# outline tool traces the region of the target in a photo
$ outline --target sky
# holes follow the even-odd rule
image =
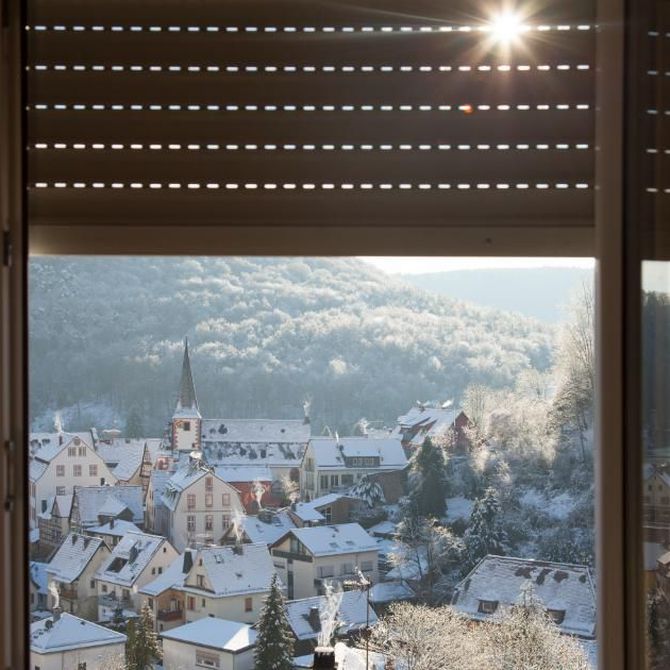
[[[521,258],[459,257],[364,257],[360,259],[389,274],[417,274],[478,269],[563,267],[592,269],[595,265],[594,258]]]

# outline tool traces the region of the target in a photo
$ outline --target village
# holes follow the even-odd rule
[[[301,419],[210,419],[201,417],[186,341],[177,404],[164,438],[128,438],[112,428],[69,433],[61,425],[53,432],[30,434],[30,549],[31,668],[126,669],[126,653],[140,639],[153,639],[161,652],[156,668],[222,668],[252,670],[264,604],[280,591],[283,613],[293,641],[293,668],[394,668],[394,659],[370,647],[371,632],[397,602],[449,605],[468,620],[484,624],[528,598],[541,605],[560,633],[593,650],[596,637],[595,578],[589,566],[503,555],[489,538],[464,572],[463,543],[442,521],[478,517],[485,527],[488,508],[496,504],[488,493],[479,500],[452,499],[447,518],[439,503],[429,521],[420,515],[411,523],[400,514],[414,467],[431,457],[427,445],[440,445],[449,455],[446,477],[469,450],[469,417],[449,403],[416,404],[389,429],[363,427],[356,435],[313,435],[308,404]],[[667,518],[670,514],[670,478],[656,468],[649,473],[650,494],[659,499],[648,519],[657,521],[651,542],[650,581],[668,575]]]

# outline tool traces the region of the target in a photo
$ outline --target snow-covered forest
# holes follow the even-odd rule
[[[69,430],[115,423],[123,429],[131,414],[143,417],[143,433],[159,435],[173,408],[183,337],[189,335],[201,406],[207,416],[300,418],[304,399],[310,398],[315,432],[327,425],[345,435],[361,417],[390,425],[418,399],[461,400],[468,386],[480,384],[498,390],[513,388],[520,376],[546,372],[551,366],[555,330],[519,315],[480,308],[410,287],[356,259],[203,258],[193,259],[141,258],[34,258],[30,267],[30,304],[31,410],[35,428],[51,428],[54,409],[72,408],[63,417]]]

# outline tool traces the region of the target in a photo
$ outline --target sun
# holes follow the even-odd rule
[[[519,14],[514,12],[507,11],[494,15],[491,20],[488,27],[490,34],[495,41],[504,44],[510,44],[516,41],[524,31],[525,27]]]

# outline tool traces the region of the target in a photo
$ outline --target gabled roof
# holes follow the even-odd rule
[[[141,466],[144,454],[146,441],[142,439],[136,440],[115,439],[110,442],[99,442],[97,448],[97,452],[118,481],[127,481],[131,479]]]
[[[272,544],[285,535],[287,532],[296,527],[286,510],[283,510],[273,515],[270,521],[267,522],[256,516],[242,516],[238,523],[239,530],[245,534],[252,543],[262,543],[268,546]]]
[[[329,605],[326,596],[317,596],[286,602],[285,609],[288,622],[297,640],[305,640],[316,639],[321,629],[320,621],[310,620],[310,611],[317,607],[321,618],[327,614]],[[366,611],[371,626],[377,623],[377,616],[372,607],[368,607],[366,593],[352,590],[341,593],[341,600],[337,610],[337,620],[336,635],[341,636],[356,632],[366,627]]]
[[[167,540],[161,536],[152,535],[139,532],[130,532],[124,536],[120,542],[114,547],[111,554],[101,565],[96,574],[96,578],[105,581],[124,586],[132,586],[137,580],[153,557]]]
[[[309,502],[299,502],[290,511],[304,522],[317,522],[324,521],[325,517],[319,510],[323,509],[343,499],[347,499],[352,501],[357,504],[360,504],[360,499],[345,494],[337,493],[330,493],[314,499]]]
[[[47,566],[46,571],[57,580],[66,583],[70,583],[79,578],[91,560],[100,548],[107,548],[102,539],[95,537],[70,532],[63,541]]]
[[[69,446],[76,446],[71,444],[74,440],[77,446],[86,446],[91,449],[93,441],[90,433],[79,433],[55,432],[53,433],[31,433],[29,437],[30,450],[34,457],[40,460],[48,463],[65,449]]]
[[[417,445],[421,444],[427,436],[433,438],[442,436],[453,424],[463,411],[452,406],[446,407],[414,406],[404,415],[397,418],[398,425],[393,434],[402,437],[409,436],[410,443]]]
[[[313,556],[325,556],[362,552],[379,551],[376,542],[357,522],[344,524],[296,528],[290,531],[307,549]]]
[[[249,625],[212,617],[205,617],[195,621],[161,633],[162,638],[233,653],[239,653],[253,647],[256,642],[257,634]]]
[[[392,602],[415,599],[416,595],[406,582],[402,580],[380,582],[373,585],[371,589],[370,596],[371,601],[376,604],[382,604]]]
[[[116,519],[96,527],[92,527],[86,530],[92,534],[115,536],[122,537],[129,533],[142,533],[142,530],[137,526],[134,523],[120,519]]]
[[[51,511],[52,515],[56,515],[56,509],[58,513],[57,515],[61,518],[68,518],[70,517],[73,500],[73,494],[69,494],[65,495],[55,495]]]
[[[227,482],[236,483],[259,481],[271,482],[273,479],[272,475],[267,465],[261,465],[257,466],[253,465],[235,466],[224,465],[215,467],[217,475],[223,480]]]
[[[56,622],[51,617],[31,624],[30,629],[30,643],[31,651],[41,654],[56,653],[74,649],[120,644],[125,644],[127,637],[125,635],[67,613],[62,613]]]
[[[457,587],[452,604],[455,609],[475,620],[491,620],[493,615],[480,612],[480,601],[498,602],[497,612],[503,612],[513,606],[522,604],[531,592],[533,598],[540,601],[546,609],[564,612],[565,616],[559,627],[562,632],[586,638],[593,638],[595,634],[596,618],[595,591],[589,567],[579,565],[488,555],[480,561],[477,565]]]
[[[399,437],[388,437],[380,438],[355,436],[357,437],[315,437],[310,440],[310,445],[317,467],[342,469],[346,467],[345,458],[368,457],[379,457],[379,465],[370,469],[377,470],[396,470],[405,468],[408,462]]]
[[[184,553],[176,558],[158,577],[140,588],[140,593],[155,597],[169,589],[182,586],[184,581],[193,565],[193,557],[196,551],[191,549],[186,549]]]
[[[143,491],[140,485],[127,486],[123,485],[112,486],[74,487],[74,495],[78,508],[81,524],[85,527],[93,525],[98,526],[100,523],[99,516],[107,514],[114,516],[127,507],[132,513],[134,523],[143,523],[144,518],[143,503]]]
[[[192,576],[198,570],[200,559],[208,582],[207,588],[209,597],[223,597],[242,594],[269,591],[272,578],[275,572],[271,556],[265,544],[243,544],[236,547],[209,547],[199,550],[194,559],[194,567],[181,588],[186,591],[203,592],[196,585],[196,580]]]
[[[161,500],[171,511],[175,510],[182,492],[204,477],[209,476],[215,477],[228,486],[233,493],[237,491],[221,477],[214,468],[209,467],[202,463],[197,463],[191,462],[180,467],[177,471],[173,473],[165,483],[162,494]]]
[[[35,482],[39,480],[46,471],[48,467],[48,463],[42,461],[38,461],[31,457],[29,464],[29,479],[31,482]]]
[[[202,441],[213,443],[239,443],[243,444],[296,443],[306,444],[311,436],[311,425],[301,420],[261,419],[207,419],[202,421]]]

